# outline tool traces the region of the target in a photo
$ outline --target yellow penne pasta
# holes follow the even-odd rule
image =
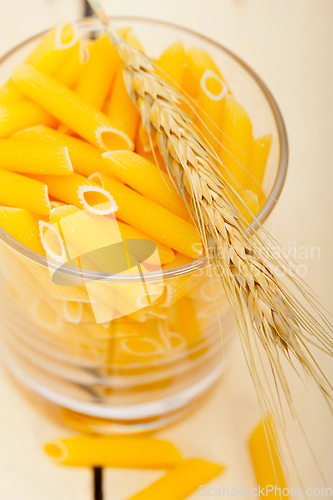
[[[183,42],[176,42],[165,50],[160,57],[156,62],[158,67],[162,69],[161,75],[166,78],[169,83],[179,89],[182,84],[184,77],[185,65],[186,57]],[[168,75],[171,78],[167,78]]]
[[[69,157],[67,147],[54,144],[33,142],[24,140],[11,140],[5,139],[0,141],[0,168],[19,173],[35,173],[55,175],[68,175],[72,173],[73,169]]]
[[[22,101],[16,102],[6,105],[0,105],[0,138],[7,137],[23,129],[41,124],[53,127],[57,126],[58,121],[52,116],[39,106],[33,102],[28,100],[24,100]]]
[[[74,205],[79,208],[93,209],[93,207],[105,204],[110,202],[110,198],[109,194],[85,177],[77,173],[73,173],[66,177],[46,175],[34,175],[33,178],[47,185],[49,194],[56,199],[70,205]],[[103,211],[106,210],[106,213],[110,213],[114,210],[109,210],[109,207],[102,207]],[[95,212],[100,214],[100,211]]]
[[[106,166],[112,174],[134,189],[148,198],[158,203],[184,219],[188,219],[189,215],[188,209],[178,193],[173,183],[168,174],[158,170],[155,165],[144,158],[133,152],[118,151],[103,154]]]
[[[140,41],[139,40],[134,34],[132,28],[125,28],[123,31],[123,36],[126,42],[130,45],[134,47],[135,47],[143,52],[144,52],[144,48]]]
[[[41,182],[27,177],[0,169],[0,203],[14,207],[25,209],[38,214],[45,215],[49,215],[50,209],[47,186]]]
[[[55,442],[49,443],[44,448],[47,454],[58,462],[64,465],[83,467],[92,467],[98,465],[105,467],[117,467],[138,468],[163,469],[175,466],[181,461],[181,455],[175,446],[169,442],[155,439],[151,437],[133,436],[134,437],[118,436],[108,436],[100,437],[86,436],[82,435],[77,437],[64,439]]]
[[[75,88],[75,92],[86,102],[100,110],[103,106],[120,61],[119,55],[107,36],[104,36],[95,42],[90,51],[89,60],[84,66],[81,76]]]
[[[230,95],[226,95],[223,101],[223,109],[221,129],[222,128],[220,153],[219,155],[223,165],[220,167],[222,175],[231,185],[235,190],[239,191],[246,188],[248,183],[248,174],[252,149],[253,140],[252,135],[252,125],[249,116],[243,107]]]
[[[65,217],[72,215],[73,213],[77,213],[79,210],[78,208],[72,205],[61,205],[53,208],[50,213],[50,220],[51,224],[56,224],[62,219]]]
[[[272,141],[272,134],[268,134],[253,141],[252,152],[250,160],[249,172],[251,176],[249,182],[249,187],[252,191],[258,195],[259,200],[259,204],[262,199],[263,195],[262,187],[264,178],[265,170]]]
[[[50,200],[50,204],[51,210],[55,208],[57,208],[61,206],[65,206],[67,204],[58,201]]]
[[[224,105],[223,100],[228,92],[228,88],[224,80],[219,75],[208,69],[203,74],[201,78],[198,99],[198,116],[196,120],[196,123],[203,136],[217,155],[220,149],[221,131],[223,111]]]
[[[121,62],[119,63],[111,93],[107,114],[109,118],[115,126],[124,132],[130,139],[134,143],[140,117],[139,112],[128,93],[124,82],[123,75],[124,68]]]
[[[143,490],[127,499],[130,500],[182,500],[186,498],[192,493],[198,490],[201,485],[204,485],[213,478],[223,472],[224,467],[219,465],[208,462],[204,460],[194,459],[184,460],[155,482]]]
[[[271,498],[275,498],[280,495],[275,492],[275,487],[280,488],[282,493],[284,488],[287,488],[287,485],[283,470],[279,456],[280,452],[277,441],[275,428],[271,416],[259,424],[252,434],[249,441],[249,445],[252,462],[258,485],[270,485],[273,490],[266,490],[266,497]]]
[[[123,239],[149,239],[149,237],[144,234],[140,231],[121,221],[117,221],[117,225],[121,234]],[[61,219],[74,213],[78,211],[76,207],[69,205],[60,206],[51,211],[50,220],[52,224],[57,223]],[[159,253],[161,264],[167,263],[173,261],[175,257],[174,253],[171,249],[164,245],[160,243],[156,242],[157,248]],[[111,231],[110,222],[106,217],[103,225],[103,219],[100,218],[97,223],[107,231]],[[52,201],[51,204],[52,207]]]
[[[25,61],[28,64],[32,64],[44,73],[51,74],[57,69],[73,49],[78,39],[78,33],[76,25],[69,23],[62,23],[55,28],[49,31]],[[24,98],[24,94],[22,93],[13,85],[10,79],[0,90],[0,104],[9,104]]]
[[[193,225],[154,202],[150,200],[114,179],[110,176],[105,174],[100,174],[105,189],[111,194],[119,208],[116,214],[119,218],[148,235],[154,240],[158,241],[180,252],[195,258],[200,257],[203,253],[203,249],[199,234],[197,230]]]
[[[200,326],[196,314],[196,309],[191,298],[187,297],[183,297],[176,301],[173,307],[173,326],[174,330],[182,335],[189,344],[196,341],[201,335]]]
[[[82,73],[84,67],[83,56],[82,52],[84,51],[84,42],[80,41],[79,43],[75,44],[75,46],[71,52],[65,60],[55,72],[54,71],[53,77],[65,85],[70,88],[74,88],[78,81]]]
[[[192,262],[193,262],[194,259],[191,258],[178,252],[176,252],[174,260],[169,263],[166,263],[163,267],[164,270],[170,269],[188,264]]]
[[[0,207],[0,225],[8,234],[27,247],[36,252],[43,255],[45,253],[39,237],[39,228],[38,223],[41,217],[24,209],[14,208]]]
[[[32,66],[24,64],[13,69],[13,80],[20,90],[64,124],[91,143],[106,150],[128,149],[132,149],[134,145],[131,140],[123,131],[119,130],[111,120],[95,108],[82,100],[79,96],[62,84],[53,78],[45,75]]]
[[[144,234],[140,231],[125,223],[119,221],[118,223],[119,229],[122,235],[123,239],[151,239]],[[175,256],[174,252],[168,247],[159,242],[155,242],[156,244],[160,259],[161,264],[171,263],[174,260]]]
[[[218,68],[210,55],[203,49],[196,47],[190,47],[186,53],[186,61],[182,86],[186,93],[194,99],[198,99],[200,88],[200,82],[203,75],[206,70],[211,70],[222,79],[222,76]]]
[[[157,147],[154,147],[154,151],[152,151],[149,143],[149,147],[147,147],[147,143],[144,137],[142,137],[143,134],[148,136],[145,129],[144,130],[143,126],[141,121],[136,135],[135,146],[135,152],[141,156],[145,158],[157,166],[161,170],[166,171],[165,162]],[[144,132],[142,133],[142,129]]]
[[[74,171],[83,175],[89,175],[97,170],[107,173],[107,169],[103,159],[101,150],[84,141],[67,135],[47,127],[41,125],[36,127],[28,128],[16,134],[10,139],[38,141],[42,143],[48,142],[57,144],[59,146],[65,146],[68,150],[69,157],[71,161]]]

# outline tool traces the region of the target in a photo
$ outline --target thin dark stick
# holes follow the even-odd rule
[[[93,468],[94,480],[94,495],[93,499],[96,500],[103,500],[103,469],[100,467],[95,467]]]
[[[88,0],[84,0],[84,16],[87,17],[88,17],[93,15],[93,11],[92,11],[91,7],[87,1]]]

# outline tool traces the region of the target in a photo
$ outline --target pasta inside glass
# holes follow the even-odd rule
[[[182,202],[165,172],[149,167],[146,160],[131,165],[132,150],[154,163],[159,153],[140,126],[138,113],[126,92],[120,71],[105,71],[105,78],[114,79],[114,93],[109,96],[106,87],[97,82],[105,100],[97,102],[87,84],[95,68],[101,68],[100,53],[87,44],[90,59],[85,67],[74,45],[69,58],[52,75],[70,89],[77,88],[78,101],[70,109],[63,100],[55,110],[46,98],[39,96],[49,79],[30,68],[15,71],[22,82],[34,78],[38,85],[33,91],[18,87],[32,99],[0,104],[12,113],[4,135],[28,154],[32,149],[28,140],[43,146],[45,154],[57,150],[58,157],[53,166],[54,172],[40,172],[23,178],[26,165],[19,157],[14,164],[15,191],[8,172],[0,171],[7,194],[0,192],[2,204],[17,208],[4,208],[8,223],[0,229],[1,312],[3,320],[2,340],[5,364],[20,385],[61,413],[62,419],[79,430],[108,433],[140,432],[158,428],[179,418],[197,404],[218,379],[231,359],[231,347],[234,334],[234,321],[217,272],[202,254],[202,248]],[[226,98],[225,113],[235,97],[249,113],[257,158],[266,166],[250,184],[261,209],[257,217],[262,224],[271,212],[282,189],[287,167],[287,139],[282,119],[274,99],[255,73],[225,48],[192,32],[163,22],[132,18],[114,18],[118,28],[131,27],[130,43],[140,43],[149,55],[159,62],[176,84],[185,55],[196,49],[211,55],[216,64],[203,74],[203,90],[196,95],[189,84],[186,90],[205,109],[218,114],[222,108],[211,106]],[[0,61],[0,83],[8,81],[13,67],[22,62],[40,39],[39,35],[13,50]],[[78,22],[79,31],[85,38],[102,31],[95,18]],[[66,239],[66,218],[75,226],[80,219],[82,235],[75,240]],[[99,222],[99,233],[90,239],[88,216]],[[116,193],[131,202],[128,211],[108,194]],[[113,59],[102,36],[98,42],[104,58]],[[111,253],[103,255],[101,247],[111,247],[118,267],[112,267]],[[188,66],[192,81],[200,83],[197,68]],[[29,248],[21,242],[28,240],[27,227],[35,229]],[[217,132],[208,120],[201,133]],[[122,102],[126,112],[120,124],[118,102]],[[90,104],[77,113],[83,95]],[[122,164],[127,164],[127,179],[121,175]],[[100,155],[99,147],[117,149]],[[18,98],[7,89],[6,100]],[[113,217],[121,206],[117,226]],[[217,89],[211,81],[212,73],[216,75]],[[225,80],[233,91],[226,93]],[[110,132],[110,122],[119,133]],[[110,178],[108,161],[115,176]],[[49,65],[59,56],[55,51]],[[71,114],[64,124],[60,118]],[[174,225],[167,233],[169,220]],[[258,230],[254,221],[251,229]],[[30,195],[25,196],[28,184]]]

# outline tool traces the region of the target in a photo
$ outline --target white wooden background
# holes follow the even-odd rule
[[[333,282],[332,249],[333,239],[332,219],[333,207],[333,95],[333,0],[120,0],[104,0],[109,13],[142,15],[173,21],[196,30],[222,43],[248,62],[266,82],[278,102],[286,123],[290,144],[290,161],[287,182],[277,208],[271,232],[284,247],[320,247],[320,258],[299,261],[308,267],[306,280],[332,312]],[[92,500],[91,470],[56,467],[41,452],[42,443],[62,435],[64,431],[37,413],[21,396],[1,368],[0,373],[0,500],[74,500]],[[226,383],[221,383],[208,403],[188,419],[160,433],[177,444],[186,456],[197,456],[224,463],[228,466],[227,472],[212,482],[213,487],[227,487],[232,485],[255,486],[246,445],[247,438],[257,415],[256,401],[241,353],[238,347]],[[29,36],[69,17],[81,17],[83,9],[80,0],[0,0],[0,54]],[[333,421],[327,409],[315,390],[307,390],[291,375],[295,398],[304,426],[329,484],[333,488]],[[123,500],[159,476],[160,472],[142,471],[108,470],[105,475],[105,500]],[[291,431],[290,440],[306,487],[320,487],[324,484],[309,459],[305,444]],[[333,363],[323,356],[321,361],[333,381]],[[189,497],[193,500],[201,498],[198,492]]]

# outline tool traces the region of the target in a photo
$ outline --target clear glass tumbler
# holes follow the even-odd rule
[[[97,324],[91,321],[90,301],[85,284],[98,278],[91,272],[80,274],[76,268],[65,266],[59,271],[62,277],[71,280],[71,286],[56,284],[49,273],[52,263],[19,243],[0,228],[0,298],[2,351],[4,361],[17,382],[49,407],[57,410],[65,421],[82,431],[106,433],[139,432],[158,428],[177,419],[194,406],[219,377],[230,359],[229,348],[234,333],[234,321],[218,276],[205,258],[174,268],[164,269],[162,273],[149,273],[144,279],[159,290],[157,299],[130,314],[121,316],[104,325]],[[285,128],[278,108],[268,89],[254,72],[241,60],[225,48],[201,35],[165,22],[129,17],[113,18],[116,27],[132,27],[150,57],[157,58],[168,45],[180,40],[186,45],[201,47],[210,53],[223,73],[237,99],[249,112],[255,137],[268,133],[272,134],[272,142],[263,187],[269,196],[258,217],[262,224],[272,211],[282,189],[286,174],[288,151]],[[11,68],[22,61],[43,35],[38,35],[13,49],[0,60],[0,85],[10,76]],[[140,286],[140,276],[127,274],[121,278],[116,275],[103,275],[103,281],[115,286],[122,285]],[[102,30],[99,22],[92,18],[79,21],[80,30],[88,35]],[[252,224],[253,231],[257,230],[256,224]]]

